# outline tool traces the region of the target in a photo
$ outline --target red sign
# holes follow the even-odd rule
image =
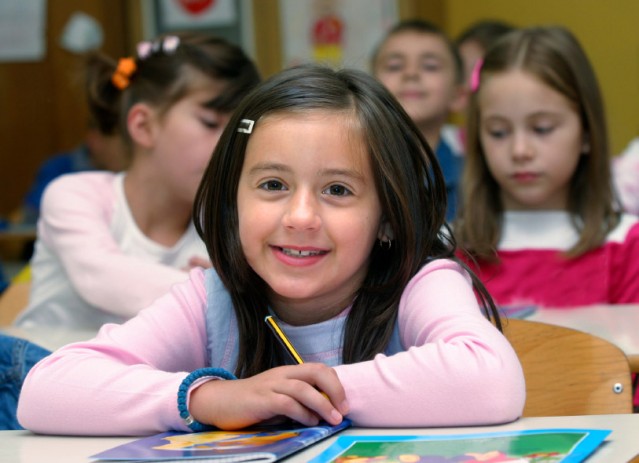
[[[194,15],[198,15],[211,8],[215,5],[216,0],[176,0],[179,6],[188,13]]]

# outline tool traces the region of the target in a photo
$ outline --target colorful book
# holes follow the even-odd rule
[[[512,305],[508,306],[502,306],[498,309],[501,316],[505,316],[506,318],[519,319],[525,319],[531,316],[537,311],[538,307],[534,305]]]
[[[333,444],[308,463],[346,463],[350,462],[365,463],[470,463],[474,462],[493,463],[576,463],[584,461],[604,440],[609,434],[610,430],[586,429],[539,429],[531,430],[449,435],[379,435],[354,435],[338,437]]]
[[[216,463],[237,462],[275,462],[307,447],[350,426],[350,421],[344,420],[340,425],[332,426],[324,423],[313,427],[289,426],[268,426],[237,431],[208,431],[193,433],[167,432],[127,443],[92,456],[94,463],[110,461],[115,462],[158,462],[167,463],[191,460],[195,463],[212,462]]]

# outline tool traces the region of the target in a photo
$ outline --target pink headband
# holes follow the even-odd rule
[[[483,59],[479,58],[476,62],[474,66],[471,74],[470,83],[470,87],[472,92],[477,92],[480,82],[480,78],[481,70],[483,63]]]

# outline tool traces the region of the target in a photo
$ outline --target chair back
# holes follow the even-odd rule
[[[520,359],[525,376],[527,396],[523,416],[564,416],[600,414],[632,413],[632,392],[630,367],[624,352],[614,344],[590,334],[561,326],[526,320],[511,319],[504,321],[504,333],[511,343]]]
[[[31,285],[30,281],[13,281],[0,296],[0,327],[4,326],[8,326],[12,324],[18,314],[27,306],[29,299],[29,294]]]

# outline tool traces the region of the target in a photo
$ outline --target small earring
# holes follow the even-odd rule
[[[391,249],[392,245],[392,240],[389,239],[383,240],[380,237],[379,242],[379,246],[383,249],[387,250],[387,251]]]

